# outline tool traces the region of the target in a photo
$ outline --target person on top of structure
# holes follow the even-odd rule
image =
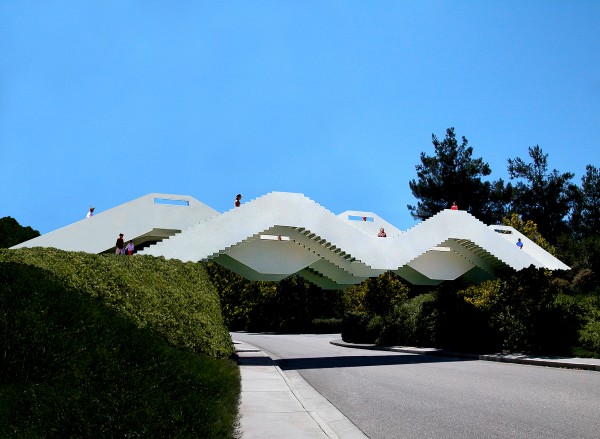
[[[126,254],[130,256],[133,255],[134,249],[134,247],[133,240],[129,240],[129,241],[125,248],[126,252]]]
[[[124,234],[122,233],[120,233],[118,239],[116,240],[116,244],[115,255],[119,255],[124,254],[124,237],[123,239]]]

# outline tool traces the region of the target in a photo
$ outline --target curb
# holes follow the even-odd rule
[[[449,351],[443,349],[394,346],[382,346],[374,344],[359,344],[344,342],[342,339],[329,341],[330,343],[337,346],[360,349],[387,351],[399,352],[442,357],[458,358],[472,360],[490,361],[521,364],[550,367],[576,369],[595,371],[600,371],[600,359],[556,357],[532,357],[521,354],[468,354]]]
[[[260,410],[250,410],[244,413],[240,410],[239,419],[240,427],[239,432],[242,438],[279,438],[284,437],[310,439],[340,439],[344,438],[355,439],[367,439],[367,436],[326,398],[318,392],[296,371],[284,372],[279,365],[279,359],[269,352],[248,343],[234,340],[236,362],[240,369],[246,367],[251,369],[255,366],[265,366],[275,372],[263,385],[261,390],[254,389],[246,390],[247,393],[267,392],[283,393],[287,394],[297,402],[299,408],[282,408],[277,401],[271,404],[264,405],[264,401],[258,406]],[[259,420],[266,415],[279,415],[278,426],[281,429],[276,432],[269,428],[265,429]],[[304,414],[300,420],[296,416],[295,421],[282,421],[280,418],[287,413]],[[245,430],[242,424],[245,418],[247,423]],[[247,405],[252,408],[251,398]],[[284,383],[284,391],[280,383]],[[274,387],[269,390],[270,385]]]

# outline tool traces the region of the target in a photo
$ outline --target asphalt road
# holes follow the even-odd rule
[[[234,333],[234,339],[246,342],[266,351],[279,360],[282,370],[295,370],[372,439],[433,438],[523,438],[531,439],[566,438],[600,438],[600,372],[436,357],[424,355],[344,348],[329,344],[330,340],[339,339],[340,335],[287,335]]]

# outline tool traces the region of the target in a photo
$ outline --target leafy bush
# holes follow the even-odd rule
[[[197,353],[219,358],[227,358],[234,352],[229,334],[223,323],[218,296],[202,265],[146,256],[123,257],[111,255],[93,255],[81,252],[69,252],[48,248],[24,249],[14,250],[0,250],[0,261],[10,261],[38,267],[46,270],[65,287],[101,302],[132,320],[140,328],[149,328],[161,335],[171,345]]]
[[[375,278],[370,278],[358,285],[350,287],[345,294],[344,303],[346,311],[358,311],[383,316],[392,311],[393,307],[407,299],[409,294],[410,288],[401,278],[392,272],[389,271]]]
[[[525,352],[549,354],[569,354],[576,341],[578,330],[582,322],[582,309],[574,298],[561,293],[559,288],[547,271],[532,266],[506,277],[467,288],[463,292],[467,301],[488,314],[491,327],[498,336],[501,342],[502,349],[514,352]]]
[[[368,313],[357,311],[351,311],[344,314],[342,325],[342,339],[347,342],[354,343],[374,343],[378,334],[373,334],[368,331],[368,325],[372,317]]]
[[[157,297],[165,291],[158,285],[156,294],[150,294],[157,279],[131,274],[138,288],[128,287],[127,281],[120,280],[120,289],[108,288],[107,282],[118,274],[127,279],[125,268],[114,265],[132,263],[135,270],[151,270],[143,264],[152,265],[171,281],[175,276],[162,260],[117,257],[118,261],[102,264],[103,257],[35,249],[36,250],[0,252],[0,324],[3,354],[0,358],[0,437],[183,437],[230,438],[235,436],[237,405],[240,389],[239,370],[233,361],[202,356],[192,352],[206,346],[205,342],[180,337],[177,325],[159,325],[160,321],[172,321],[173,315],[145,317],[170,310],[180,310],[178,306],[141,309],[144,300],[134,295],[146,295],[152,304],[160,301]],[[187,323],[202,320],[192,316],[203,308],[190,299]],[[48,268],[35,267],[43,258]],[[224,350],[210,349],[212,356]],[[105,271],[96,273],[99,264]],[[20,262],[6,262],[17,258]]]
[[[206,267],[211,279],[217,290],[220,298],[225,322],[230,330],[297,332],[308,332],[313,330],[312,323],[314,319],[337,318],[341,317],[341,292],[321,289],[298,276],[292,275],[278,282],[250,281],[215,263],[209,262]]]
[[[389,314],[393,312],[394,307],[406,300],[410,290],[406,283],[393,272],[386,272],[378,277],[365,280],[361,284],[350,287],[344,293],[343,302],[345,310],[342,325],[342,337],[346,342],[365,343],[377,343],[384,344],[395,340],[393,324],[390,326]]]
[[[565,279],[569,284],[569,288],[574,292],[580,294],[600,294],[600,235],[595,235],[575,240],[569,236],[562,237],[559,243],[559,258],[572,268],[570,270],[556,274]]]
[[[586,323],[579,332],[579,339],[580,347],[586,351],[584,355],[589,356],[600,357],[600,320],[591,320]]]
[[[419,346],[425,346],[434,347],[437,343],[438,329],[437,331],[439,313],[436,307],[436,295],[429,293],[417,296],[398,305],[390,318],[390,323],[382,341],[389,343],[400,345]]]
[[[550,354],[568,354],[577,343],[578,331],[586,315],[590,315],[577,298],[561,293],[559,286],[546,271],[531,267],[502,278],[465,288],[458,282],[445,282],[430,292],[406,299],[411,292],[398,294],[398,289],[386,292],[380,283],[370,280],[350,289],[345,303],[355,305],[355,310],[347,311],[344,316],[343,333],[344,340],[351,342],[434,347],[470,352],[487,352],[501,350]],[[594,325],[590,323],[588,332],[580,334],[583,345],[592,345]]]

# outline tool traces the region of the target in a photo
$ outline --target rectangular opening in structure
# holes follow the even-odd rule
[[[157,204],[175,205],[184,206],[189,206],[189,201],[185,200],[172,199],[160,198],[154,198],[154,203]]]
[[[363,216],[354,215],[350,215],[349,214],[348,219],[352,221],[357,221],[374,222],[374,218],[373,217]]]
[[[290,241],[290,237],[289,236],[277,235],[260,235],[260,239],[262,240],[266,240],[285,241]]]

